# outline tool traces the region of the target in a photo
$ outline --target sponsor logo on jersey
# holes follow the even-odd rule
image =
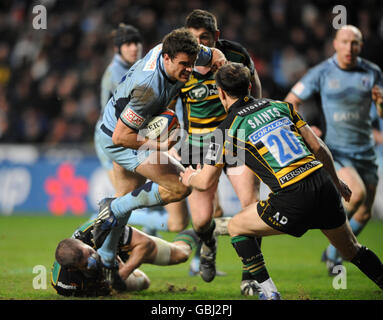
[[[303,91],[305,87],[303,83],[301,82],[297,82],[299,83],[296,83],[292,89],[292,90],[295,94],[299,96]]]
[[[144,118],[140,116],[131,109],[129,108],[123,113],[123,117],[127,122],[129,124],[133,126],[134,127],[140,127],[143,123],[145,120]]]
[[[75,285],[68,285],[63,283],[59,281],[57,282],[57,286],[58,286],[64,289],[71,290],[76,290],[77,288],[77,286]]]
[[[280,119],[278,119],[265,126],[258,130],[254,132],[249,136],[249,140],[254,144],[255,144],[266,135],[271,132],[281,127],[288,126],[292,124],[291,120],[286,117]]]
[[[202,85],[199,85],[190,90],[189,94],[191,99],[196,100],[203,100],[209,95],[209,91],[208,87],[204,84],[200,84]]]
[[[338,79],[329,79],[328,82],[328,87],[332,89],[336,89],[340,88],[340,83]]]
[[[370,85],[370,81],[368,77],[362,77],[362,79],[361,79],[363,87],[369,89]]]
[[[217,161],[219,148],[220,148],[220,145],[216,143],[211,143],[209,146],[207,153],[205,158],[208,160],[213,161]]]
[[[285,175],[279,178],[280,183],[283,184],[287,183],[287,182],[305,172],[321,164],[322,163],[316,160],[314,160],[307,163],[296,169],[291,171]]]

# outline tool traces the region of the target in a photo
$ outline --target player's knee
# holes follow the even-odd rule
[[[236,225],[236,217],[238,216],[234,216],[228,223],[227,229],[230,236],[231,237],[237,236],[239,233],[238,234],[238,229]]]
[[[163,197],[163,201],[164,200],[168,203],[173,202],[177,202],[182,200],[189,196],[192,190],[192,188],[186,186],[181,183],[177,183],[177,184],[172,185],[167,191]]]
[[[187,227],[188,223],[188,221],[181,221],[183,222],[175,221],[177,222],[168,221],[168,231],[171,232],[177,232],[177,233],[182,231]]]
[[[347,208],[348,206],[348,211],[353,212],[354,212],[365,202],[366,198],[366,192],[362,189],[357,189],[353,190],[351,198],[349,203],[346,204]]]

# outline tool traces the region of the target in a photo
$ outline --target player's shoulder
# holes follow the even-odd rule
[[[334,59],[334,57],[330,57],[319,63],[309,69],[309,72],[321,74],[329,70],[335,66]]]
[[[220,39],[216,41],[216,46],[219,50],[232,49],[236,49],[240,51],[242,50],[247,51],[241,44],[235,41],[231,40],[224,39]]]
[[[250,56],[247,50],[244,46],[239,43],[235,41],[223,39],[219,39],[216,43],[216,48],[222,51],[228,60],[235,62],[241,62],[245,64],[249,61],[251,60]],[[234,54],[237,57],[233,57]],[[234,58],[231,60],[229,59]],[[240,60],[237,59],[239,58]]]
[[[360,57],[358,57],[358,62],[360,66],[366,69],[371,70],[375,72],[382,73],[382,71],[380,67],[376,64],[364,58]]]

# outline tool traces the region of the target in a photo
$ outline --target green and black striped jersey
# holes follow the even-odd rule
[[[104,279],[99,276],[94,276],[90,277],[78,270],[72,270],[63,267],[55,260],[51,270],[51,283],[57,292],[58,294],[66,296],[100,296],[109,294],[109,288],[105,286]],[[89,220],[82,225],[73,233],[72,237],[79,240],[92,247],[93,247],[92,236],[92,232],[94,220]],[[130,252],[130,247],[129,247],[132,235],[132,230],[130,226],[126,226],[124,231],[121,236],[118,247],[118,256],[124,261],[128,260]]]
[[[189,143],[195,146],[199,146],[203,145],[204,141],[209,141],[209,136],[222,121],[226,118],[227,114],[222,105],[218,96],[218,92],[214,78],[214,74],[210,71],[203,75],[194,70],[190,79],[181,90],[181,96],[184,107],[184,123],[189,135]],[[223,52],[228,61],[241,63],[248,67],[253,75],[254,73],[254,64],[249,54],[246,49],[236,42],[225,40],[218,40],[215,47]]]
[[[226,118],[215,131],[205,159],[206,163],[218,166],[224,165],[227,154],[244,162],[274,193],[306,177],[323,166],[321,162],[317,160],[307,146],[298,129],[307,124],[294,109],[292,105],[286,102],[268,99],[256,99],[246,96],[232,105]]]

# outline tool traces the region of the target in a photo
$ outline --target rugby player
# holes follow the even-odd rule
[[[370,219],[378,182],[376,155],[372,133],[372,123],[370,115],[370,111],[373,101],[381,118],[383,114],[383,75],[380,68],[373,63],[359,56],[363,43],[362,35],[359,29],[350,25],[346,25],[337,31],[333,43],[335,54],[331,57],[313,68],[293,87],[290,93],[286,96],[285,100],[293,104],[298,111],[303,106],[302,102],[307,99],[315,93],[319,93],[321,98],[321,104],[327,128],[324,140],[333,155],[337,172],[340,178],[348,184],[352,191],[351,201],[344,203],[349,219],[352,230],[356,236],[360,233]],[[322,261],[326,262],[329,275],[337,275],[332,269],[343,262],[334,246],[330,244],[322,255]]]
[[[216,139],[207,158],[209,164],[205,163],[202,169],[196,170],[190,167],[180,175],[184,184],[200,190],[206,190],[218,180],[225,162],[226,154],[231,153],[242,158],[246,164],[272,191],[267,200],[258,202],[247,207],[231,219],[228,226],[232,244],[243,263],[243,267],[248,270],[261,289],[260,299],[280,300],[281,296],[266,269],[262,253],[254,236],[266,236],[284,234],[300,237],[310,229],[320,229],[328,239],[339,251],[344,259],[351,261],[355,265],[383,290],[383,265],[377,256],[364,246],[360,245],[352,232],[341,201],[341,196],[348,202],[352,193],[348,187],[337,175],[331,153],[321,139],[316,136],[312,130],[295,110],[293,106],[287,102],[268,99],[255,99],[249,95],[250,73],[247,67],[237,63],[231,63],[220,68],[215,76],[220,98],[229,115],[215,131]]]
[[[168,242],[156,237],[148,235],[128,225],[125,226],[118,245],[117,251],[116,270],[118,267],[118,273],[108,272],[109,270],[101,267],[100,257],[93,246],[91,233],[94,221],[90,220],[77,229],[71,238],[64,239],[58,244],[55,255],[56,259],[53,265],[51,275],[51,283],[59,295],[70,296],[97,296],[108,295],[113,292],[110,283],[115,282],[114,288],[120,291],[137,291],[146,289],[150,286],[150,281],[146,274],[137,268],[143,263],[165,266],[182,263],[187,260],[196,244],[199,240],[195,233],[192,229],[186,230],[178,234],[172,243]],[[109,278],[114,276],[114,282]]]
[[[102,123],[103,112],[106,105],[123,77],[137,60],[141,59],[142,55],[142,38],[140,33],[135,27],[121,23],[113,33],[113,39],[115,52],[113,59],[104,72],[101,83],[101,115],[96,127],[100,127]],[[166,210],[161,206],[136,210],[132,214],[130,218],[130,225],[143,225],[143,231],[148,234],[156,235],[158,230],[177,232],[185,229],[189,221],[188,210],[184,200],[166,206]],[[116,192],[116,196],[121,196],[135,189],[135,181],[130,181],[128,177],[123,180],[115,181],[113,173],[113,162],[104,151],[100,141],[100,137],[95,130],[94,141],[97,155],[103,167],[107,172],[110,180]],[[115,163],[116,170],[120,169],[118,164]]]
[[[100,204],[99,214],[93,229],[95,246],[100,247],[98,251],[105,266],[110,268],[115,259],[115,250],[122,228],[127,222],[132,210],[140,208],[166,204],[182,200],[190,194],[190,188],[184,186],[178,179],[179,166],[170,161],[165,151],[171,148],[177,141],[178,132],[174,131],[167,141],[159,142],[140,136],[138,132],[145,127],[146,123],[155,116],[165,110],[170,103],[189,79],[194,64],[208,66],[216,69],[226,62],[222,52],[215,48],[209,48],[199,44],[195,38],[188,30],[181,28],[173,31],[164,38],[163,43],[153,48],[146,56],[133,66],[123,78],[105,108],[103,123],[97,131],[105,152],[118,166],[114,166],[115,179],[121,183],[126,179],[135,182],[135,190],[117,198],[105,198]],[[210,232],[209,225],[205,230],[195,230],[203,233]],[[148,178],[150,182],[145,183]]]
[[[181,96],[184,107],[184,124],[189,136],[179,151],[181,161],[184,166],[191,165],[195,167],[203,161],[211,140],[211,134],[218,125],[226,118],[227,114],[219,99],[213,72],[205,67],[195,66],[189,80],[181,90]],[[254,65],[252,60],[246,49],[238,43],[227,40],[219,39],[220,32],[217,25],[216,17],[208,11],[198,9],[193,11],[186,17],[185,26],[197,39],[199,43],[209,47],[215,47],[222,51],[228,61],[240,62],[249,68],[252,75],[253,87],[257,98],[261,97],[261,87]],[[255,175],[242,163],[234,162],[225,166],[225,171],[240,201],[242,208],[258,200],[259,188],[259,182]],[[193,220],[193,225],[198,227],[211,220],[212,215],[216,217],[223,212],[219,206],[217,190],[218,182],[205,192],[194,190],[188,198],[189,207]],[[212,281],[216,274],[215,258],[216,254],[216,242],[208,243],[201,248],[200,267],[200,276],[207,282]],[[242,286],[248,285],[248,274],[244,272],[242,278]]]

